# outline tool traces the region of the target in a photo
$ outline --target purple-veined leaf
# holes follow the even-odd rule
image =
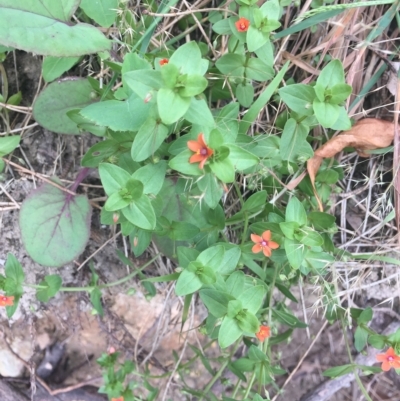
[[[87,243],[90,233],[91,206],[86,196],[82,195],[74,196],[63,191],[50,184],[45,183],[29,195],[22,204],[19,221],[23,243],[28,253],[34,261],[45,266],[58,267],[70,262],[82,253]]]

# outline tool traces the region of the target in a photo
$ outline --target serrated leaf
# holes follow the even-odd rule
[[[91,207],[86,196],[82,195],[73,196],[49,184],[45,183],[29,195],[24,201],[21,207],[19,222],[22,240],[27,251],[34,261],[45,266],[58,267],[70,262],[82,253],[87,243],[90,233]]]

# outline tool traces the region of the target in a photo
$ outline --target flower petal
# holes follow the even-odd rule
[[[271,231],[269,230],[265,231],[262,234],[262,239],[266,241],[270,241],[271,237]]]
[[[267,246],[263,246],[265,247],[261,247],[263,248],[263,252],[266,257],[270,257],[272,253],[270,248]]]
[[[199,167],[201,169],[205,168],[204,167],[204,163],[205,164],[208,158],[209,157],[204,157],[203,155],[203,160],[200,162]]]
[[[279,248],[279,244],[273,241],[268,241],[268,246],[272,249],[277,249]]]
[[[385,362],[383,361],[387,360],[386,355],[384,354],[379,354],[377,355],[376,356],[376,360],[379,362]]]
[[[195,152],[200,151],[200,150],[202,147],[200,143],[196,141],[193,140],[189,140],[187,143],[188,148],[192,151]]]
[[[258,243],[262,242],[262,237],[258,235],[254,234],[251,234],[251,240],[256,243]]]
[[[204,134],[202,133],[201,132],[198,136],[197,142],[198,142],[202,149],[203,148],[207,148],[207,146],[204,139]]]
[[[194,154],[190,157],[189,162],[190,163],[195,163],[203,161],[204,157],[203,155],[198,154]]]
[[[252,251],[253,253],[257,253],[261,252],[262,248],[263,249],[261,245],[260,244],[256,244],[252,247]]]
[[[383,371],[389,371],[391,368],[391,366],[389,362],[387,361],[385,361],[383,362],[381,367]]]

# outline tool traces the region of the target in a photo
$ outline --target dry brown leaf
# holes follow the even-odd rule
[[[354,147],[360,156],[365,157],[370,157],[365,151],[389,146],[394,138],[394,123],[383,120],[371,118],[367,118],[357,122],[351,129],[331,139],[315,151],[313,157],[307,161],[307,168],[314,191],[316,197],[321,211],[323,210],[322,204],[317,194],[315,187],[315,177],[322,162],[323,158],[331,158],[346,147]]]

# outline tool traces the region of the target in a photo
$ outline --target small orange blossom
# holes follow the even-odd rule
[[[391,368],[398,369],[400,368],[400,356],[396,355],[394,350],[391,346],[384,354],[377,354],[376,358],[378,362],[382,362],[382,366],[381,367],[383,371],[389,371]]]
[[[164,58],[159,61],[159,65],[162,66],[169,63],[169,60],[166,58]]]
[[[117,398],[112,398],[111,401],[124,401],[124,397],[122,396],[121,396]]]
[[[258,340],[262,342],[266,339],[270,337],[270,328],[269,326],[261,325],[259,331],[255,334]]]
[[[236,29],[237,27],[238,32],[245,32],[248,30],[250,23],[251,22],[247,19],[242,17],[236,22],[235,23]]]
[[[266,257],[270,257],[272,253],[272,250],[275,249],[279,248],[279,244],[273,241],[271,241],[271,232],[272,231],[268,230],[263,232],[261,236],[255,234],[251,234],[251,239],[255,244],[252,248],[252,252],[254,253],[258,253],[262,251]]]
[[[3,295],[1,296],[0,297],[0,306],[13,306],[14,304],[14,296],[7,296]]]
[[[189,140],[187,143],[188,148],[196,153],[190,157],[189,162],[192,163],[200,162],[199,166],[202,170],[204,167],[204,165],[209,157],[215,152],[207,146],[204,140],[204,134],[200,133],[198,136],[197,141]]]

